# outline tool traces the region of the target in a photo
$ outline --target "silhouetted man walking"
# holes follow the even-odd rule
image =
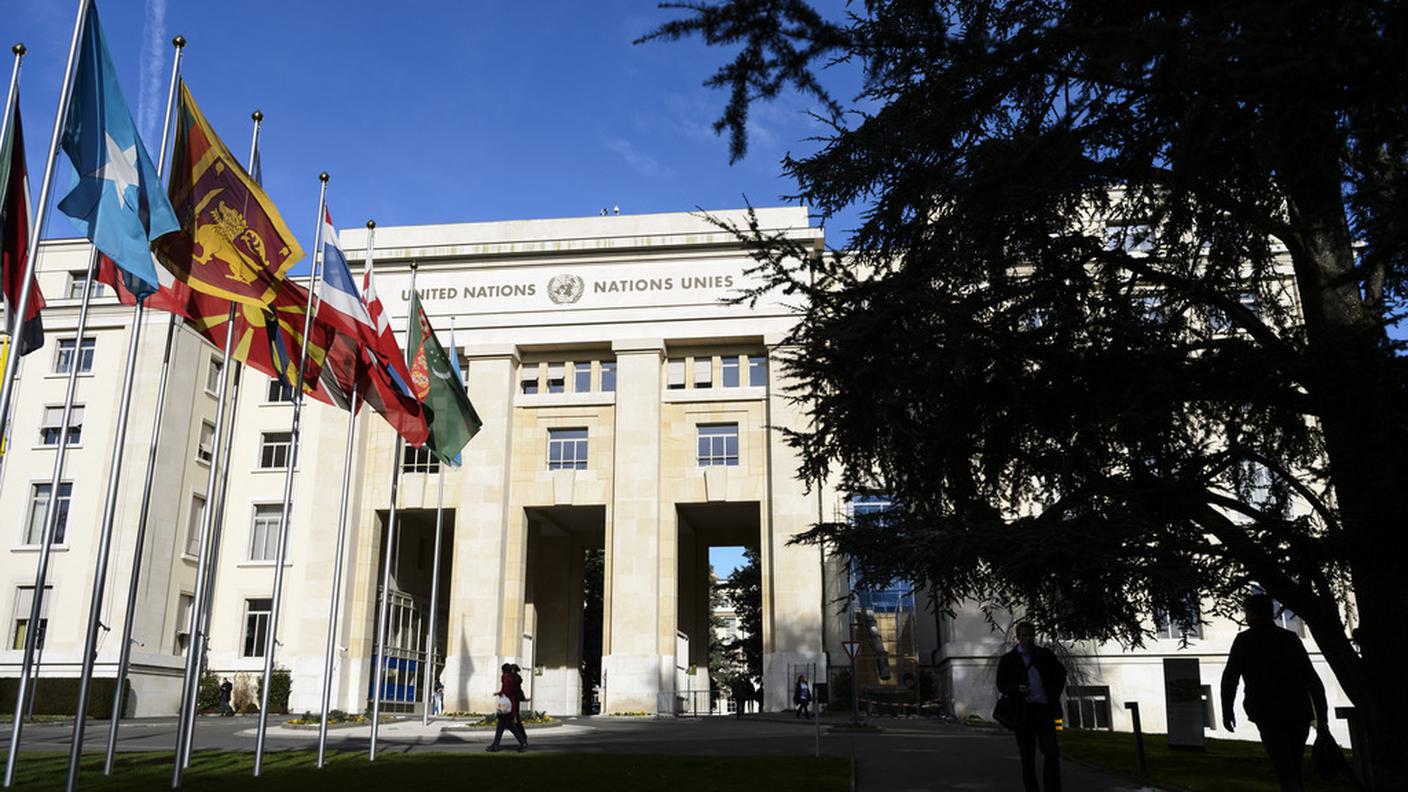
[[[1035,628],[1030,622],[1021,622],[1014,629],[1019,644],[1000,659],[997,672],[997,686],[1001,694],[1015,697],[1025,703],[1025,711],[1015,731],[1021,759],[1024,788],[1028,792],[1039,792],[1035,766],[1035,751],[1039,746],[1043,756],[1043,787],[1046,792],[1060,792],[1061,786],[1058,749],[1054,721],[1062,714],[1060,698],[1064,690],[1067,674],[1062,664],[1050,650],[1035,645]]]
[[[1221,682],[1221,696],[1225,727],[1230,732],[1235,730],[1235,698],[1239,677],[1245,681],[1244,707],[1248,718],[1256,725],[1283,792],[1303,791],[1302,771],[1303,757],[1312,716],[1319,728],[1327,728],[1327,704],[1325,690],[1298,635],[1274,624],[1274,601],[1264,593],[1247,596],[1243,603],[1248,629],[1238,634],[1231,648]]]

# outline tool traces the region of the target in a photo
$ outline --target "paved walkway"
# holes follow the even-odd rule
[[[863,792],[908,792],[922,790],[1011,790],[1020,788],[1019,762],[1014,741],[1008,734],[922,720],[880,720],[881,731],[874,733],[843,733],[824,725],[819,740],[814,723],[764,716],[738,720],[728,717],[670,720],[603,718],[568,719],[563,726],[528,730],[530,750],[633,754],[730,755],[813,754],[819,746],[823,754],[855,758],[857,789]],[[492,740],[493,732],[455,729],[456,722],[433,722],[428,727],[415,720],[382,724],[379,732],[382,751],[406,753],[424,751],[479,752]],[[252,717],[222,718],[202,717],[196,727],[196,749],[253,750],[256,720]],[[123,723],[119,745],[126,751],[173,751],[176,723],[174,719],[142,719]],[[1068,762],[1062,764],[1065,788],[1082,792],[1137,792],[1148,787]],[[72,724],[30,724],[25,727],[24,749],[67,750]],[[275,726],[268,733],[270,750],[312,748],[318,732]],[[370,726],[331,729],[328,744],[337,750],[364,751],[368,746]],[[86,732],[87,751],[101,751],[106,744],[107,722],[92,722]],[[8,742],[8,727],[0,738],[0,747]]]

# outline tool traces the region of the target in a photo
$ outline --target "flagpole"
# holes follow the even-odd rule
[[[139,300],[134,308],[126,364],[121,391],[118,421],[109,468],[109,479],[100,531],[98,555],[93,580],[93,585],[70,752],[66,790],[72,792],[76,788],[83,745],[88,698],[96,658],[98,634],[115,518],[138,350],[143,324],[145,300]],[[165,164],[170,117],[185,39],[178,35],[172,42],[175,49],[156,175],[161,177]],[[115,711],[111,716],[115,721],[118,716]],[[87,287],[91,289],[91,276]]]
[[[79,44],[90,0],[79,0],[78,8],[63,82],[61,90],[36,213],[35,224],[28,230],[30,235],[18,301],[11,307],[15,316],[23,318],[28,311],[41,234],[48,211],[49,195],[53,179],[55,163],[73,90],[73,79]],[[0,436],[4,436],[8,424],[14,381],[20,355],[14,352],[7,357],[3,373],[0,377]],[[7,762],[4,786],[9,787],[13,776]],[[9,752],[14,753],[17,746],[12,742]],[[14,730],[18,736],[18,725]]]
[[[301,413],[309,335],[311,331],[321,262],[323,258],[322,235],[327,187],[329,176],[325,170],[319,176],[321,185],[314,241],[312,267],[309,284],[300,354],[297,366],[291,432],[290,460],[286,471],[271,608],[266,646],[253,768],[253,776],[261,776],[267,728],[274,661],[282,599],[282,587],[287,551],[293,482],[300,447]]]
[[[196,634],[200,625],[199,616],[202,609],[211,557],[214,509],[209,506],[209,501],[215,494],[219,471],[219,456],[224,440],[225,416],[228,398],[229,366],[233,344],[236,306],[232,301],[228,312],[220,378],[217,388],[217,407],[211,459],[206,485],[207,507],[202,510],[201,539],[197,561],[197,571],[191,612],[189,616],[188,633],[191,637],[187,649],[176,750],[173,765],[172,788],[179,788],[182,780],[183,758],[186,752],[189,732],[188,721],[195,717],[196,682],[198,677],[199,656],[196,650]]]
[[[231,391],[227,441],[224,445],[220,462],[220,481],[217,497],[208,498],[208,508],[214,508],[213,527],[211,534],[211,559],[218,559],[223,537],[223,524],[227,499],[231,457],[233,445],[232,439],[242,387],[243,364],[236,360],[231,375]],[[191,634],[191,648],[199,658],[198,668],[204,668],[206,661],[210,615],[213,608],[213,595],[218,573],[218,565],[213,561],[205,582],[204,608],[200,614],[196,631]],[[193,742],[193,735],[196,716],[194,712],[188,720],[185,735],[185,748],[181,759],[183,767],[189,768]],[[197,680],[196,690],[198,696],[199,684]]]
[[[216,497],[208,495],[208,502],[215,510],[211,535],[211,566],[206,579],[202,607],[197,614],[197,629],[191,633],[191,649],[197,653],[200,669],[205,667],[208,650],[208,635],[213,605],[213,594],[218,576],[218,561],[222,541],[230,472],[230,461],[233,444],[232,439],[224,444],[219,463],[221,479]],[[191,715],[187,720],[181,764],[185,768],[189,768],[193,746],[194,727],[197,718],[199,679],[197,674],[192,702]],[[232,437],[242,390],[242,376],[244,367],[237,359],[232,370],[229,428],[228,437]],[[250,114],[253,123],[251,145],[248,163],[252,173],[258,148],[263,116],[262,111],[256,110]]]
[[[328,716],[331,694],[333,665],[336,648],[337,627],[348,518],[351,476],[358,412],[358,390],[354,383],[351,400],[344,461],[344,468],[332,584],[330,599],[327,638],[324,661],[320,719],[316,767],[323,768],[325,761]]]
[[[358,392],[354,381],[351,404],[344,467],[344,472],[332,585],[330,598],[327,641],[325,651],[320,723],[316,767],[323,768],[325,761],[328,715],[331,697],[332,671],[336,648],[337,625],[339,620],[341,582],[344,560],[352,462],[358,406]],[[367,220],[366,262],[370,266],[374,253],[375,220]]]
[[[213,553],[216,536],[215,509],[209,506],[215,495],[219,463],[223,447],[229,377],[237,305],[232,301],[229,306],[220,381],[217,390],[216,424],[212,444],[211,465],[206,484],[207,508],[203,510],[201,539],[191,613],[188,624],[190,639],[187,649],[176,749],[173,765],[172,788],[180,788],[193,741],[199,678],[200,655],[196,650],[200,642],[199,632],[207,595],[212,594],[207,583],[216,560]],[[253,125],[250,159],[251,165],[257,150],[263,115],[258,111],[252,114]],[[235,417],[231,414],[231,430]]]
[[[381,587],[381,600],[376,630],[377,638],[372,673],[374,683],[369,757],[369,761],[375,761],[378,745],[379,726],[382,692],[382,673],[385,662],[386,631],[388,618],[392,553],[395,542],[395,535],[399,481],[402,464],[402,438],[398,432],[394,446],[393,471],[389,516],[386,537]],[[411,275],[410,289],[414,295],[417,265],[414,261],[410,263]],[[408,324],[416,318],[410,317],[408,304]]]
[[[436,513],[436,521],[432,573],[430,608],[430,623],[427,639],[425,683],[426,697],[423,712],[422,725],[428,725],[431,707],[434,695],[434,663],[438,617],[438,603],[439,581],[442,547],[443,513],[443,502],[445,478],[445,464],[442,460],[439,466],[439,476]],[[451,347],[451,354],[458,355],[452,340]],[[454,320],[452,320],[451,336],[453,340]]]
[[[23,657],[4,780],[4,787],[12,787],[28,696],[32,694],[30,686],[41,619],[47,573],[58,520],[61,486],[77,378],[83,355],[83,340],[86,329],[92,291],[87,285],[92,283],[96,268],[97,250],[94,246],[90,252],[84,293],[80,307],[72,354],[70,358],[57,447],[51,477],[40,542],[40,553],[23,650]]]
[[[2,122],[0,122],[0,141],[7,140],[9,128],[11,121],[23,56],[27,53],[27,48],[21,41],[12,46],[12,51],[14,58],[6,103]]]

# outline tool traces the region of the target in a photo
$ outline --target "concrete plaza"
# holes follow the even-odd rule
[[[881,721],[882,730],[874,733],[833,732],[829,721],[821,728],[820,746],[823,754],[855,757],[856,789],[895,792],[918,790],[1008,790],[1020,788],[1019,762],[1013,738],[1005,733],[918,720]],[[756,755],[811,755],[819,742],[813,724],[776,717],[751,718],[641,719],[596,717],[567,719],[562,726],[529,730],[530,751],[731,756]],[[494,734],[490,731],[467,731],[460,722],[436,721],[425,727],[417,720],[382,724],[379,743],[385,752],[482,752]],[[196,750],[253,750],[256,720],[252,717],[220,718],[202,717],[197,724]],[[120,744],[123,751],[172,751],[175,740],[175,719],[138,719],[122,724]],[[1087,792],[1132,792],[1151,788],[1070,762],[1062,762],[1065,788]],[[24,748],[36,750],[67,750],[72,724],[30,724],[25,729]],[[270,729],[269,747],[273,750],[310,749],[316,745],[316,731],[275,726]],[[330,730],[329,745],[337,751],[366,751],[369,726]],[[107,722],[91,723],[85,741],[90,752],[104,750]]]

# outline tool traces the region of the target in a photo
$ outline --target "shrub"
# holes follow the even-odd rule
[[[197,700],[197,711],[208,711],[218,709],[219,705],[220,681],[216,674],[207,670],[201,676],[198,689]]]
[[[276,666],[273,670],[269,698],[269,708],[271,713],[288,714],[288,704],[291,692],[291,673],[287,668]],[[254,704],[256,710],[263,696],[261,676],[256,683],[256,694]]]

